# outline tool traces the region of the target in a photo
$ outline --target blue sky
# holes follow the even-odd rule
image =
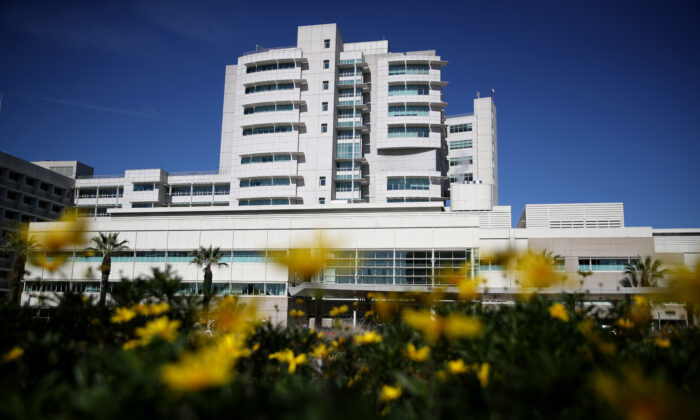
[[[0,3],[0,89],[5,93],[0,114],[0,149],[28,160],[79,160],[95,167],[98,174],[122,173],[126,169],[161,167],[169,171],[217,169],[225,66],[256,46],[294,46],[297,25],[337,22],[346,42],[387,39],[393,51],[435,49],[450,64],[443,70],[448,114],[471,112],[475,91],[487,92],[494,86],[499,119],[499,171],[501,204],[511,204],[515,221],[526,203],[624,201],[627,226],[700,227],[700,132],[696,124],[700,111],[700,5],[697,1],[633,2],[610,1],[520,2],[378,2],[374,3],[306,2],[199,2],[194,1],[46,2],[5,0]]]

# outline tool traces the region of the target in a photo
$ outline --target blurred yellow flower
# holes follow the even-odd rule
[[[666,298],[670,300],[697,304],[700,303],[700,260],[698,260],[692,270],[683,265],[670,270],[669,277],[669,284]]]
[[[387,385],[383,385],[379,397],[381,401],[386,402],[393,401],[401,397],[402,391],[400,387],[394,387]]]
[[[302,353],[295,356],[292,350],[286,349],[269,355],[269,359],[277,359],[279,362],[288,364],[288,373],[294,373],[296,369],[297,365],[304,364],[307,362],[306,354]]]
[[[457,282],[458,294],[458,298],[462,300],[472,300],[478,296],[478,287],[480,282],[479,279],[461,279]]]
[[[181,322],[177,320],[171,321],[167,317],[163,316],[147,323],[144,327],[136,328],[135,333],[144,345],[150,342],[155,336],[172,343],[177,337],[177,330],[180,326]]]
[[[260,343],[255,343],[252,348],[252,351],[258,351],[260,348]]]
[[[373,316],[374,315],[374,311],[373,310],[370,310],[366,311],[364,315],[366,317],[364,318],[369,318]]]
[[[462,359],[458,359],[453,361],[448,361],[448,368],[449,372],[456,375],[459,374],[467,373],[469,371],[469,367],[466,365]]]
[[[543,252],[528,251],[518,262],[515,275],[517,276],[519,285],[526,296],[532,295],[537,289],[546,288],[561,282],[566,278],[563,274],[554,270],[555,261],[551,256]]]
[[[327,257],[330,250],[321,242],[307,246],[296,247],[289,250],[288,253],[281,252],[273,255],[273,259],[279,264],[287,266],[292,274],[304,281],[309,281],[318,272],[324,268]]]
[[[177,391],[198,391],[209,387],[222,385],[228,382],[231,378],[231,358],[214,348],[208,348],[195,353],[185,353],[178,362],[165,365],[161,370],[161,380],[170,388]]]
[[[621,327],[626,329],[630,329],[634,328],[634,323],[630,320],[627,318],[622,318],[618,319],[616,324]]]
[[[3,361],[7,363],[13,361],[14,361],[21,357],[24,353],[24,349],[18,346],[15,346],[3,355]]]
[[[423,309],[421,310],[405,309],[402,313],[402,319],[408,326],[422,333],[428,342],[433,342],[441,335],[442,327],[435,316],[428,310]]]
[[[333,307],[329,313],[331,317],[335,317],[341,314],[346,313],[349,309],[350,308],[346,305],[343,305],[339,307]]]
[[[662,348],[666,348],[670,347],[671,343],[669,339],[660,337],[656,337],[654,340],[654,344],[658,347]]]
[[[289,316],[292,318],[298,317],[302,317],[305,315],[304,311],[295,309],[291,309],[289,312]]]
[[[48,253],[52,253],[60,250],[68,246],[78,246],[83,244],[86,239],[87,219],[81,218],[77,216],[77,210],[73,209],[67,209],[52,225],[52,229],[48,231],[40,244],[40,248],[44,249]]]
[[[356,345],[360,345],[376,343],[382,343],[382,336],[375,331],[371,330],[361,335],[354,336],[354,342]]]
[[[369,371],[369,367],[363,366],[357,371],[353,377],[348,380],[347,386],[348,388],[350,387],[358,381],[360,380],[363,374]]]
[[[124,307],[119,307],[115,309],[115,314],[109,319],[113,323],[123,323],[128,322],[138,314],[134,310]]]
[[[447,317],[444,321],[444,335],[450,340],[454,340],[460,338],[477,338],[481,336],[483,332],[483,325],[479,319],[475,317],[462,315],[455,313]]]
[[[413,361],[418,363],[426,361],[429,357],[430,351],[430,347],[425,346],[417,350],[413,343],[409,343],[407,346],[407,350],[406,352],[409,359]]]
[[[215,323],[217,328],[222,331],[232,333],[238,333],[249,334],[253,332],[255,327],[260,321],[256,306],[252,300],[249,300],[248,303],[242,303],[235,297],[231,296],[227,296],[221,300],[216,308],[212,311],[212,315],[216,321]]]
[[[171,306],[166,302],[160,302],[162,303],[150,304],[139,304],[135,305],[132,309],[141,315],[146,316],[157,316],[169,311]]]
[[[482,363],[478,370],[477,371],[477,377],[482,387],[486,387],[487,386],[489,381],[490,365],[487,363]]]
[[[312,349],[311,355],[317,358],[323,358],[328,356],[329,352],[329,350],[325,344],[321,343],[316,346]]]
[[[130,350],[139,346],[142,344],[139,340],[129,340],[122,345],[122,348],[125,350]]]
[[[551,317],[559,319],[565,322],[569,322],[569,316],[568,312],[566,308],[563,304],[559,303],[553,303],[549,308],[549,312]]]

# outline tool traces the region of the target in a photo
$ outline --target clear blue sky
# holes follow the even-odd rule
[[[0,149],[28,160],[79,160],[95,167],[98,174],[122,173],[126,169],[161,167],[170,171],[217,169],[225,66],[256,46],[294,46],[297,25],[338,22],[346,42],[387,39],[393,51],[435,49],[449,64],[444,71],[449,114],[471,112],[476,89],[486,92],[494,86],[499,120],[500,203],[512,205],[515,220],[526,203],[624,201],[627,226],[700,227],[700,81],[700,4],[697,0],[653,2],[586,1],[474,2],[362,2],[234,2],[160,1],[70,2],[0,1],[0,89],[5,93],[0,118]]]

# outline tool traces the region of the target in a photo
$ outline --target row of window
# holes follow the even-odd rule
[[[402,197],[389,197],[391,198],[387,198],[387,203],[394,203],[413,202],[430,202],[429,198],[425,197],[406,198]]]
[[[336,162],[336,171],[340,172],[345,171],[352,171],[353,169],[353,162],[349,161],[343,161],[341,162]],[[361,168],[361,164],[359,161],[355,161],[354,164],[354,170],[358,170]]]
[[[290,185],[290,179],[286,177],[282,178],[262,178],[245,180],[241,180],[239,185],[241,188],[254,187],[269,186],[273,186]]]
[[[428,127],[388,127],[388,138],[411,137],[428,138],[430,131]]]
[[[362,63],[362,59],[358,59],[351,59],[339,60],[339,64],[344,65],[342,64],[347,64]]]
[[[463,165],[472,164],[473,160],[472,156],[465,156],[463,157],[450,158],[449,161],[449,165],[450,167]]]
[[[240,283],[216,282],[211,285],[213,293],[217,295],[256,295],[279,296],[286,296],[286,285],[283,283]],[[24,283],[24,290],[28,292],[66,292],[70,290],[80,293],[100,293],[100,282],[94,281],[80,281],[76,282],[62,281],[50,281],[46,282],[28,281]],[[178,294],[183,295],[203,294],[203,287],[201,283],[188,282],[182,282],[179,287]],[[114,282],[110,282],[108,289],[111,291]]]
[[[399,179],[387,179],[387,190],[428,190],[430,185],[429,179],[425,178],[401,178]]]
[[[466,140],[459,140],[451,141],[450,144],[450,149],[455,150],[457,149],[472,148],[472,139],[468,139]]]
[[[123,197],[124,187],[115,187],[113,188],[100,188],[99,191],[96,189],[86,189],[82,188],[77,190],[76,195],[79,198],[97,198],[95,197],[104,198]]]
[[[359,190],[360,186],[359,185],[359,181],[336,181],[335,184],[335,191],[338,192],[344,192],[355,191]]]
[[[429,95],[430,89],[428,85],[393,85],[389,87],[389,96],[406,95]]]
[[[246,87],[245,94],[250,94],[254,93],[271,91],[282,90],[290,90],[294,89],[294,83],[271,83],[273,84],[258,85],[256,86]]]
[[[337,117],[340,118],[348,118],[359,117],[363,116],[361,110],[357,109],[354,110],[355,111],[353,114],[353,110],[354,109],[340,109],[342,110],[338,110]]]
[[[336,150],[336,158],[341,159],[345,159],[360,158],[360,143],[338,143]]]
[[[412,74],[429,74],[430,69],[429,65],[425,64],[401,64],[397,65],[389,65],[389,75]]]
[[[340,130],[342,131],[338,131],[337,139],[341,139],[360,139],[361,137],[361,131],[359,130]]]
[[[361,98],[362,94],[360,90],[350,89],[340,89],[338,93],[339,98],[340,97],[354,97],[359,96]]]
[[[388,115],[391,117],[421,116],[428,116],[431,109],[427,106],[402,106],[390,106]]]
[[[251,135],[266,134],[277,133],[292,132],[292,125],[276,125],[274,126],[257,127],[253,128],[243,129],[243,136]]]
[[[191,251],[124,251],[111,254],[111,263],[142,262],[190,263],[193,258]],[[260,262],[267,262],[266,251],[261,250],[249,251],[239,251],[223,250],[221,262],[245,263]],[[99,255],[89,256],[69,253],[64,255],[68,261],[96,263],[102,262],[103,257]],[[286,252],[279,250],[277,251],[268,251],[269,257],[274,253]],[[46,256],[47,261],[53,261],[54,256]]]
[[[629,263],[633,263],[637,261],[637,258],[631,258],[626,257],[622,258],[578,258],[579,271],[587,272],[594,271],[615,271],[620,272],[625,271],[625,265]]]
[[[258,72],[275,70],[284,69],[291,69],[295,68],[295,62],[283,62],[279,63],[275,63],[248,66],[245,73],[253,73]]]
[[[464,182],[469,182],[473,181],[473,174],[471,173],[465,173],[461,174],[454,174],[450,175],[450,181],[451,183]]]
[[[133,185],[133,191],[154,191],[156,187],[157,189],[157,184],[151,183],[136,183],[134,184]]]
[[[244,108],[244,114],[249,114],[269,112],[284,111],[292,111],[294,108],[292,104],[276,104],[278,105],[257,106]]]
[[[345,68],[339,70],[339,77],[347,77],[357,75],[361,75],[362,73],[362,69],[357,67],[356,71],[352,68]]]
[[[449,131],[450,133],[471,132],[472,130],[472,123],[467,123],[463,124],[449,125]]]
[[[241,157],[241,164],[249,164],[266,163],[282,161],[291,161],[291,155],[287,154],[277,154],[273,155],[256,156],[248,157]]]
[[[239,200],[238,206],[249,206],[270,205],[289,205],[290,203],[289,199],[249,199],[245,200]]]

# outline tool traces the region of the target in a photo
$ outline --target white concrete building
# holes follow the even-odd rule
[[[310,297],[321,288],[329,299],[362,299],[368,291],[423,290],[439,281],[440,270],[467,262],[485,281],[484,300],[508,300],[516,290],[515,281],[501,268],[480,256],[506,250],[546,249],[558,256],[558,268],[578,280],[557,287],[549,292],[574,291],[586,293],[591,300],[608,300],[644,290],[620,290],[624,263],[643,256],[656,256],[670,263],[693,264],[700,256],[700,229],[655,230],[650,227],[625,227],[622,203],[527,205],[514,229],[511,225],[511,206],[499,206],[496,109],[492,97],[474,99],[474,114],[445,118],[441,71],[446,62],[433,51],[390,53],[387,41],[345,43],[335,24],[299,27],[296,47],[257,50],[244,55],[226,69],[219,171],[176,175],[159,169],[126,171],[122,176],[77,177],[75,203],[84,215],[92,218],[90,237],[99,232],[118,232],[132,250],[113,257],[112,281],[148,275],[152,267],[172,266],[183,279],[182,293],[196,293],[201,274],[187,253],[200,246],[220,246],[230,266],[214,270],[214,287],[217,293],[264,297],[264,312],[275,321],[285,321],[290,297]],[[54,274],[30,266],[23,300],[39,305],[38,295],[74,289],[87,293],[97,292],[100,258],[83,256],[81,247],[67,251],[70,263]],[[322,240],[334,248],[326,267],[313,281],[297,285],[287,269],[275,263],[270,255]],[[37,236],[54,226],[47,223],[33,223],[30,228]],[[578,271],[593,273],[579,281]]]

